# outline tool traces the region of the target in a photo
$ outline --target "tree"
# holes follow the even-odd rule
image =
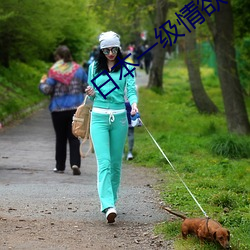
[[[185,46],[186,60],[188,71],[189,79],[191,90],[196,106],[200,113],[206,113],[210,114],[218,112],[218,108],[216,106],[211,100],[207,94],[202,83],[200,72],[200,57],[198,51],[196,47],[196,30],[192,30],[192,32],[187,34],[186,35],[184,39],[185,39]]]
[[[74,58],[81,60],[85,49],[91,48],[93,39],[95,35],[95,21],[89,14],[85,9],[87,5],[88,1],[82,0],[71,2],[62,0],[52,1],[36,0],[34,9],[34,0],[19,1],[13,0],[0,0],[0,12],[2,15],[0,19],[0,63],[8,68],[11,59],[27,62],[37,59],[48,60],[50,55],[59,44],[65,43],[71,50]]]
[[[231,132],[239,134],[250,134],[250,125],[245,104],[244,99],[243,93],[238,74],[235,49],[233,23],[233,17],[232,12],[231,1],[229,0],[227,4],[221,4],[220,11],[213,13],[215,16],[215,23],[207,16],[206,20],[213,37],[214,45],[216,54],[216,58],[218,67],[218,73],[221,87],[227,122],[228,130]],[[217,6],[215,1],[213,0],[213,5]]]
[[[164,48],[159,44],[154,47],[153,52],[154,50],[154,58],[153,56],[152,66],[150,70],[149,82],[147,87],[151,88],[154,87],[161,89],[163,88],[163,70],[165,58],[166,49]],[[169,5],[167,0],[156,0],[156,10],[155,23],[155,27],[159,28],[158,27],[165,23],[168,9]]]
[[[249,51],[250,45],[250,12],[245,10],[250,10],[250,1],[246,0],[233,0],[232,3],[233,12],[234,20],[235,35],[236,39],[237,53],[237,60],[240,77],[241,85],[243,86],[244,90],[244,94],[250,96],[250,80],[249,82],[250,76],[250,49]]]
[[[108,1],[106,0],[93,0],[91,7],[93,7],[96,14],[99,25],[102,29],[101,31],[113,30],[121,36],[121,40],[123,49],[125,49],[127,44],[132,42],[137,44],[141,42],[140,33],[146,27],[149,31],[153,30],[153,24],[151,21],[154,16],[154,10],[155,6],[153,4],[154,0],[142,0],[138,1],[130,0],[123,1],[113,0]]]
[[[232,4],[233,12],[235,27],[235,34],[237,38],[242,38],[246,36],[247,34],[249,37],[250,33],[250,15],[249,11],[245,11],[250,9],[250,1],[248,0],[232,0]]]

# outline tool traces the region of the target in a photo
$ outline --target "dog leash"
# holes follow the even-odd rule
[[[142,118],[139,118],[141,122],[150,136],[153,141],[160,151],[169,164],[175,172],[185,187],[189,193],[200,209],[203,213],[206,218],[210,218],[209,217],[203,209],[197,200],[188,187],[180,176],[175,168],[163,151],[150,132],[145,125],[141,119]]]

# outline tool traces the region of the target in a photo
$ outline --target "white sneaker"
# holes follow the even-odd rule
[[[133,158],[133,154],[130,152],[128,152],[127,156],[127,160],[132,160]]]
[[[57,168],[55,168],[52,170],[56,173],[64,173],[64,171],[62,170],[57,170]]]
[[[116,209],[111,207],[112,208],[108,208],[106,212],[106,216],[108,223],[114,223],[115,221],[116,215],[117,217],[117,213]]]

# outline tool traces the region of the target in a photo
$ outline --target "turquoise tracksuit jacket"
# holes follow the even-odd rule
[[[109,109],[125,109],[124,97],[125,87],[126,89],[127,97],[131,105],[138,102],[136,86],[135,81],[135,77],[133,77],[129,74],[125,77],[124,77],[128,72],[123,66],[121,81],[120,78],[120,71],[116,72],[109,72],[109,75],[106,74],[98,76],[98,73],[95,73],[95,62],[90,65],[88,75],[88,84],[94,88],[96,94],[94,98],[90,98],[94,101],[93,106],[95,107]],[[95,87],[91,81],[94,77],[98,77],[93,82],[101,89],[99,90]],[[119,89],[115,87],[114,83],[110,80],[110,76],[117,85],[118,85]],[[111,91],[111,93],[107,95],[105,100],[100,91],[105,95]],[[129,70],[132,70],[134,68],[130,65],[128,65]],[[107,81],[107,82],[104,86],[103,84]],[[134,74],[134,72],[131,73]]]

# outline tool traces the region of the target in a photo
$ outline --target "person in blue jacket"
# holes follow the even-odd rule
[[[80,65],[73,61],[70,50],[67,46],[62,45],[57,48],[54,55],[56,61],[53,66],[49,70],[48,75],[42,78],[39,87],[40,91],[45,94],[51,96],[49,107],[51,113],[52,121],[56,137],[56,150],[55,155],[56,165],[53,171],[57,173],[64,173],[66,166],[67,142],[69,142],[70,160],[70,165],[73,171],[73,175],[80,175],[81,173],[80,169],[81,159],[79,150],[80,142],[72,133],[72,118],[78,106],[83,103],[85,90],[87,83],[87,74]]]
[[[93,101],[93,107],[91,117],[90,131],[96,157],[98,170],[97,177],[97,185],[101,206],[101,211],[106,214],[107,222],[112,224],[117,216],[116,205],[118,197],[118,191],[120,184],[123,151],[126,139],[128,128],[127,116],[124,99],[125,89],[129,101],[131,105],[131,115],[138,113],[137,102],[137,95],[135,81],[135,76],[128,74],[126,77],[126,70],[119,62],[118,56],[121,60],[123,58],[120,45],[120,36],[112,31],[102,33],[99,37],[100,49],[98,59],[90,65],[88,75],[88,82],[89,86],[86,88],[86,92]],[[123,67],[122,77],[119,76]],[[128,65],[130,71],[132,66]],[[114,67],[117,63],[118,65]]]

